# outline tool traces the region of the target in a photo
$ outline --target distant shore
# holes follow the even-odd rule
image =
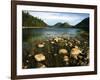
[[[25,26],[22,27],[23,29],[28,28],[48,28],[46,27],[23,27]]]

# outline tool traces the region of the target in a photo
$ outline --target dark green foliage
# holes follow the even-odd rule
[[[70,27],[71,25],[67,23],[63,23],[62,26],[65,27]]]
[[[83,20],[75,26],[76,28],[89,29],[89,18],[86,18]]]
[[[22,26],[27,27],[46,27],[47,25],[43,20],[39,19],[36,17],[32,16],[28,13],[22,12]]]

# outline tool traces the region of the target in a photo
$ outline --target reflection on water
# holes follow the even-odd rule
[[[26,39],[32,38],[33,40],[38,39],[46,39],[55,37],[59,36],[58,37],[60,36],[67,37],[71,36],[69,37],[74,37],[78,35],[79,33],[77,32],[81,31],[81,29],[69,28],[55,28],[57,29],[53,28],[54,29],[50,28],[35,28],[31,29],[23,29],[23,38],[26,38],[24,37],[27,36],[32,36]],[[23,39],[23,40],[24,40],[24,39]]]

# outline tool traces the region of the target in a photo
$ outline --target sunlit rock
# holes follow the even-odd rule
[[[66,44],[65,42],[65,46],[68,46],[67,42]]]
[[[65,49],[60,49],[59,52],[59,54],[67,54],[68,51]]]
[[[51,40],[51,44],[54,44],[56,42],[52,41]]]
[[[38,44],[39,49],[40,48],[43,48],[44,47],[44,43],[42,43]]]
[[[54,54],[54,56],[57,56],[57,54]]]
[[[33,54],[29,54],[28,57],[31,57],[32,55]]]
[[[67,42],[67,40],[63,40],[66,42]]]
[[[53,39],[57,42],[60,40],[63,40],[61,39],[63,38],[57,37]]]
[[[64,64],[69,65],[69,63],[67,62]]]
[[[70,42],[69,41],[69,45],[71,48],[73,44]]]
[[[33,57],[35,57],[36,61],[44,61],[46,59],[44,55],[41,53],[39,54],[37,54]]]
[[[80,42],[81,41],[77,40],[77,43],[80,44]]]
[[[57,43],[59,40],[59,38],[57,37],[54,39]]]
[[[78,49],[78,46],[76,46],[74,47]]]
[[[68,56],[64,56],[64,61],[67,61],[65,62],[69,61],[69,57]]]
[[[81,52],[79,48],[77,47],[79,46],[75,46],[75,48],[72,48],[71,53],[72,56],[77,59],[77,57]]]

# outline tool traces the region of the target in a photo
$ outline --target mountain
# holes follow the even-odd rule
[[[54,25],[52,26],[59,27],[63,24],[60,22],[58,23],[57,23]]]
[[[81,22],[74,26],[77,28],[88,29],[89,29],[89,18],[85,18],[85,19],[81,21]]]
[[[86,29],[89,30],[89,18],[86,18],[74,26],[73,26],[66,22],[62,23],[63,22],[59,22],[53,25],[49,25],[42,20],[37,17],[35,17],[31,15],[27,12],[27,13],[22,11],[22,26],[25,27],[37,27],[41,28],[39,27],[44,28],[44,27],[53,28],[67,28],[71,27],[76,28]]]
[[[71,27],[71,25],[66,22],[64,23],[58,22],[60,23],[55,23],[57,24],[53,25],[53,27],[58,28],[64,28]]]
[[[38,18],[33,16],[28,13],[22,12],[22,26],[27,27],[44,27],[48,26],[44,21]]]

